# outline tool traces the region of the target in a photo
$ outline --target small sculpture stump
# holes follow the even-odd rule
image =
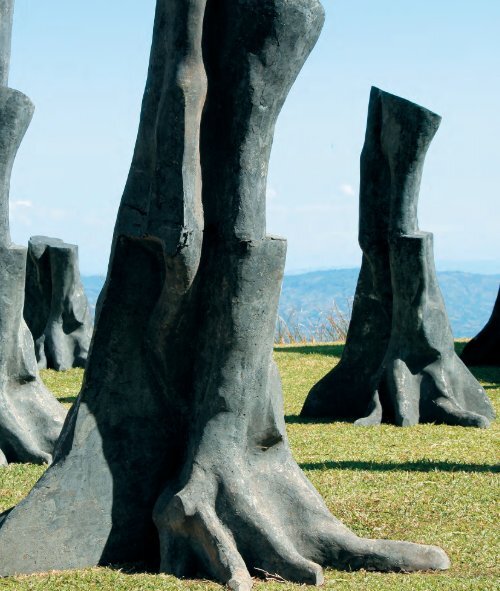
[[[35,346],[39,369],[48,368],[62,371],[75,367],[85,367],[92,334],[92,318],[88,303],[80,277],[78,262],[78,247],[58,239],[41,236],[30,237],[28,248],[24,317],[35,341]]]

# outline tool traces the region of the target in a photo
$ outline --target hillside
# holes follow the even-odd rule
[[[285,276],[280,304],[280,316],[290,322],[303,324],[306,332],[308,327],[331,309],[334,302],[342,312],[346,313],[354,295],[359,269],[333,269]],[[455,338],[474,336],[485,324],[491,313],[500,281],[500,275],[477,274],[458,271],[445,271],[437,273]],[[98,276],[88,276],[82,278],[89,300],[94,307],[105,278]]]

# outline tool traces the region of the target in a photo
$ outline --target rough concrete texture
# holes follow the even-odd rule
[[[186,576],[208,576],[239,590],[251,588],[251,576],[268,571],[295,582],[321,583],[323,566],[388,570],[445,569],[450,561],[440,548],[400,542],[361,539],[333,517],[291,456],[285,430],[280,379],[272,359],[273,337],[286,250],[285,240],[265,235],[265,197],[266,175],[275,122],[287,93],[320,33],[324,16],[318,0],[194,0],[188,3],[158,0],[151,59],[135,153],[117,221],[108,276],[98,308],[95,333],[82,391],[60,438],[56,460],[24,501],[4,516],[0,534],[0,571],[2,575],[145,560],[165,572]]]
[[[10,61],[11,45],[12,27],[14,7],[14,0],[0,0],[0,87],[8,86],[9,67]]]
[[[354,301],[352,318],[343,355],[338,365],[312,388],[302,410],[303,416],[353,420],[360,425],[371,425],[386,421],[402,426],[431,422],[468,426],[486,427],[494,416],[491,404],[484,391],[454,352],[454,343],[433,263],[432,235],[419,231],[417,217],[418,196],[426,152],[440,124],[440,116],[406,100],[374,88],[371,93],[365,142],[361,156],[359,243],[363,251],[363,261]]]
[[[26,249],[11,244],[9,228],[9,192],[11,172],[17,151],[31,120],[34,108],[30,100],[23,94],[6,86],[8,75],[8,59],[10,52],[10,33],[12,22],[13,3],[0,0],[0,464],[11,462],[27,462],[42,463],[51,461],[54,447],[65,417],[64,409],[43,385],[38,375],[33,340],[23,318],[24,289],[26,261]]]
[[[500,287],[491,316],[489,320],[482,330],[472,339],[467,343],[462,352],[461,358],[464,363],[469,366],[500,366]]]
[[[30,237],[28,250],[24,312],[24,317],[34,339],[37,358],[39,368],[48,368],[62,371],[75,367],[85,367],[93,329],[91,312],[80,278],[78,259],[78,247],[58,239],[41,236]]]

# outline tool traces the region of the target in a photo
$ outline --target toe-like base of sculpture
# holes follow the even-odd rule
[[[395,241],[391,256],[394,296],[394,313],[393,330],[385,358],[374,382],[372,399],[366,416],[358,420],[356,424],[366,426],[386,421],[401,426],[409,426],[421,423],[441,423],[460,426],[486,428],[494,417],[493,408],[484,390],[455,353],[453,337],[448,322],[443,300],[437,282],[433,259],[433,245],[432,234],[422,232],[399,237]]]

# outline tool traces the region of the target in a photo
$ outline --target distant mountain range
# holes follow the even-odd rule
[[[280,315],[286,322],[301,323],[305,328],[305,332],[323,315],[328,314],[335,304],[343,315],[347,315],[354,295],[359,269],[338,269],[286,275],[284,280],[280,303]],[[492,311],[500,281],[500,274],[493,275],[479,274],[457,271],[438,272],[438,279],[445,301],[453,332],[456,338],[474,336],[486,323]],[[100,291],[105,279],[100,276],[84,276],[82,279],[89,301],[94,309]]]

